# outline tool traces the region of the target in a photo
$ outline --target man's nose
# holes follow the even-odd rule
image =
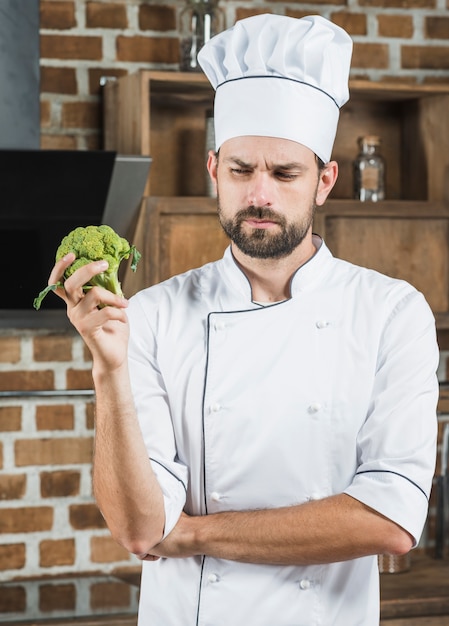
[[[248,187],[247,202],[248,206],[257,206],[255,207],[270,206],[273,204],[273,192],[274,194],[273,181],[267,172],[257,172],[252,177]]]

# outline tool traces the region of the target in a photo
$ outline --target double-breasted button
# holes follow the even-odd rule
[[[316,321],[316,327],[319,329],[324,329],[328,327],[330,323],[330,322],[324,319],[321,319]]]
[[[318,413],[321,409],[322,408],[322,404],[320,402],[316,401],[313,401],[308,407],[308,411],[310,414],[314,414]]]
[[[308,590],[311,586],[311,581],[308,579],[303,579],[299,582],[299,586],[301,590]]]
[[[214,573],[210,573],[207,578],[209,583],[215,583],[219,581],[219,577],[218,575]]]

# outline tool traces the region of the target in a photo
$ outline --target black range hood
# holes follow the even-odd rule
[[[128,229],[136,213],[143,194],[151,159],[147,157],[119,157],[112,151],[9,150],[0,150],[0,263],[2,278],[0,310],[33,310],[36,316],[42,315],[32,309],[33,299],[47,283],[49,272],[54,263],[55,253],[62,238],[75,227],[108,223],[123,236],[129,237]],[[58,297],[46,297],[41,308],[53,310],[64,308],[64,303]]]

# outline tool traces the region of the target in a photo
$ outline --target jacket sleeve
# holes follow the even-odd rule
[[[188,474],[187,467],[178,461],[168,398],[163,379],[157,363],[157,340],[148,318],[137,299],[132,299],[127,313],[130,325],[129,363],[132,391],[142,434],[152,466],[163,493],[165,510],[165,520],[164,537],[171,531],[177,522],[185,505],[187,488]]]
[[[412,290],[393,307],[384,326],[380,342],[375,380],[368,415],[358,435],[357,444],[359,464],[355,477],[345,492],[398,524],[409,532],[417,545],[427,517],[429,497],[435,468],[437,428],[436,409],[438,397],[438,383],[436,373],[439,357],[434,318],[422,294]]]

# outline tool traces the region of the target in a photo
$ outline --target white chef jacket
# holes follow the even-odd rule
[[[409,284],[335,258],[317,236],[318,253],[297,271],[291,282],[291,299],[265,308],[252,302],[250,285],[228,249],[222,259],[150,287],[132,298],[128,311],[131,328],[129,355],[134,398],[145,443],[164,495],[166,516],[165,536],[174,527],[182,510],[192,515],[288,506],[345,492],[406,528],[418,542],[425,521],[435,461],[438,352],[434,318],[423,296]],[[251,564],[200,556],[183,559],[165,559],[143,563],[139,626],[371,626],[379,625],[379,582],[376,556],[307,567]]]

